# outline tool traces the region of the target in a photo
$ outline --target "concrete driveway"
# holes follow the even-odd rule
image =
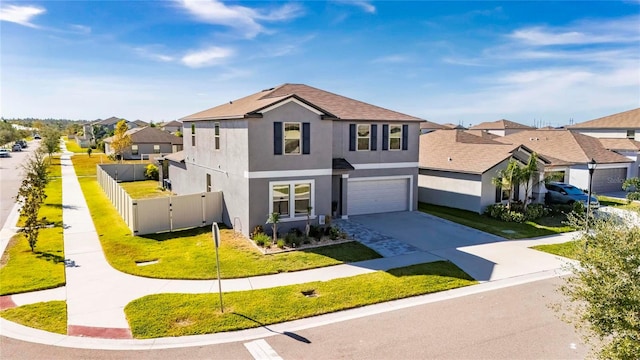
[[[425,254],[425,259],[435,257],[451,261],[479,281],[490,281],[531,274],[558,269],[558,273],[569,260],[528,248],[540,244],[560,243],[572,240],[574,234],[563,234],[536,239],[509,240],[420,212],[416,211],[353,216],[347,221],[368,231],[360,231],[367,234],[381,234],[387,243],[395,241],[407,245],[407,252],[419,252]],[[358,239],[358,232],[353,232],[353,236]]]

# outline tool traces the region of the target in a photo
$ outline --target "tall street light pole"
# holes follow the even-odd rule
[[[589,229],[589,224],[591,213],[591,205],[592,189],[593,175],[595,170],[597,166],[597,162],[592,158],[590,162],[587,163],[588,170],[589,172],[588,195],[587,209],[586,224],[586,232],[588,235]],[[587,245],[585,241],[585,249]]]

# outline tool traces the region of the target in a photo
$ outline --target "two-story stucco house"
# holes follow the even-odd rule
[[[398,211],[415,210],[417,205],[417,185],[420,123],[421,119],[365,103],[302,84],[285,84],[182,118],[184,129],[184,152],[168,156],[168,174],[174,193],[183,194],[210,191],[222,191],[224,200],[224,222],[247,235],[255,225],[264,225],[270,212],[280,213],[280,228],[303,227],[307,218],[307,209],[311,207],[310,218],[316,223],[320,215],[347,218],[352,215]]]

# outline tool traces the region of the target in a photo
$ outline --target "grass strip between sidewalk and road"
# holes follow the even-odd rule
[[[531,247],[533,249],[560,256],[571,259],[576,259],[578,251],[580,251],[580,247],[584,247],[584,242],[579,240],[574,240],[563,243],[557,244],[539,245]]]
[[[316,282],[257,290],[223,293],[224,314],[220,312],[219,295],[214,293],[204,294],[159,294],[151,295],[134,300],[125,307],[125,312],[135,338],[151,338],[205,334],[259,327],[358,307],[476,284],[477,282],[451,262],[439,261],[361,275],[322,282]],[[303,292],[312,293],[306,296]]]
[[[39,217],[46,217],[46,221],[54,226],[41,229],[34,253],[30,248],[28,242],[22,233],[15,235],[10,241],[0,261],[0,295],[6,295],[53,288],[65,285],[64,250],[62,213],[62,180],[60,176],[60,157],[54,157],[51,162],[50,171],[51,179],[46,188],[47,197],[39,212]]]
[[[428,214],[443,218],[456,223],[509,239],[520,239],[544,236],[573,231],[572,227],[562,224],[565,220],[564,216],[547,217],[532,221],[528,221],[524,223],[506,222],[473,212],[459,209],[424,203],[419,203],[418,210]]]
[[[45,302],[30,304],[4,310],[0,312],[0,316],[8,320],[25,326],[63,335],[67,335],[67,309],[65,301],[50,301]]]
[[[88,157],[73,157],[73,162],[79,161],[77,171],[85,176],[78,178],[107,260],[117,270],[139,276],[169,279],[214,279],[216,275],[215,251],[210,227],[154,235],[134,236],[102,190],[94,177],[89,176],[91,168],[95,176],[95,164],[101,160],[94,156],[92,166]],[[379,254],[363,245],[353,242],[312,249],[269,255],[262,254],[242,236],[235,236],[232,230],[221,230],[220,263],[220,270],[222,278],[238,278],[303,270],[379,258]],[[149,263],[144,266],[138,266],[142,263]]]

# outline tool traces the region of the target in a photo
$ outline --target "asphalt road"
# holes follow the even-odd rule
[[[21,166],[31,153],[36,150],[39,145],[38,141],[32,141],[28,143],[28,147],[20,152],[12,152],[10,158],[0,158],[0,229],[6,221],[9,214],[15,203],[15,198],[21,183],[23,171]]]
[[[267,343],[284,359],[507,359],[584,359],[588,351],[570,325],[564,324],[548,306],[562,300],[556,289],[562,280],[550,279],[454,299],[337,323],[329,325],[266,338]],[[73,349],[27,343],[0,336],[0,356],[3,360],[18,359],[253,359],[242,343],[234,343],[177,349],[142,351],[113,351]]]

